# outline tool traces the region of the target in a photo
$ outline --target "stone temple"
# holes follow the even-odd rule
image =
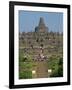
[[[51,56],[53,54],[59,53],[60,54],[61,53],[62,55],[62,51],[63,39],[63,35],[58,33],[54,32],[51,31],[50,33],[49,28],[50,27],[46,26],[46,24],[43,17],[40,17],[40,19],[37,27],[36,25],[35,28],[34,32],[23,32],[19,34],[19,47],[22,52],[23,50],[24,55],[25,54],[31,55],[34,60],[41,60],[42,59],[43,61],[43,57],[45,57],[49,58],[49,56]]]

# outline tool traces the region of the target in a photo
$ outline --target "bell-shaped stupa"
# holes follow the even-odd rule
[[[47,28],[44,22],[44,18],[42,17],[40,17],[40,20],[38,25],[35,29],[35,32],[48,32],[48,26]]]

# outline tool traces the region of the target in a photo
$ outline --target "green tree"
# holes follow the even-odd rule
[[[62,77],[63,75],[63,58],[62,58],[55,56],[51,56],[48,62],[48,68],[52,69],[52,73],[51,73],[50,77]]]

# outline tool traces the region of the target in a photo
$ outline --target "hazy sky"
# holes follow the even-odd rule
[[[35,11],[37,12],[29,11],[20,10],[19,13],[19,26],[20,32],[26,32],[35,31],[35,27],[38,26],[40,18],[41,17],[45,18],[44,19],[45,24],[49,29],[49,31],[59,32],[57,31],[62,32],[63,32],[63,13],[49,12],[41,12]]]

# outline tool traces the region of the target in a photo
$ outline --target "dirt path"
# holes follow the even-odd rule
[[[37,61],[35,62],[36,64],[36,68],[35,66],[36,73],[35,77],[38,78],[47,78],[48,76],[48,70],[47,61]]]

